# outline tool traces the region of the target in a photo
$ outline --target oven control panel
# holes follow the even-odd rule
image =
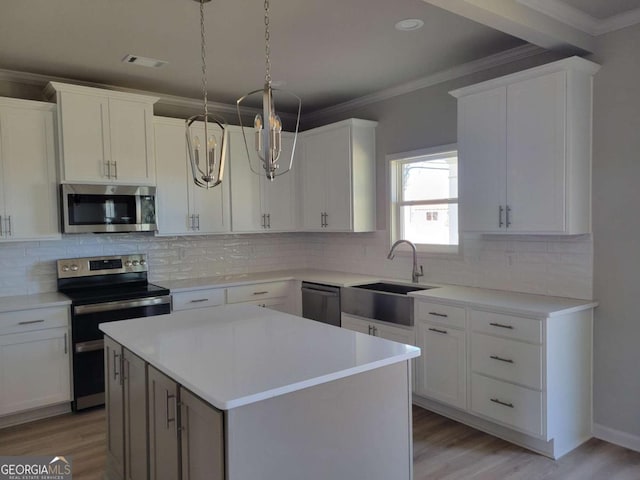
[[[83,277],[110,274],[118,274],[134,272],[147,272],[148,268],[145,254],[132,254],[128,255],[63,259],[57,261],[57,272],[58,278],[66,278]]]

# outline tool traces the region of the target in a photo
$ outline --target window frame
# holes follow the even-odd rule
[[[393,154],[386,155],[389,171],[390,186],[389,207],[389,233],[390,245],[400,238],[400,223],[402,206],[413,205],[441,204],[446,203],[459,205],[459,190],[456,198],[400,202],[402,188],[401,169],[403,164],[415,162],[424,157],[432,156],[434,160],[448,156],[452,153],[455,153],[459,163],[458,147],[457,143],[453,143]],[[462,239],[460,233],[460,222],[458,217],[458,245],[428,244],[416,244],[417,252],[438,255],[460,256],[462,252]],[[406,252],[410,251],[407,246]]]

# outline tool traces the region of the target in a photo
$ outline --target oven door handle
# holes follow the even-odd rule
[[[103,338],[98,340],[89,341],[77,343],[74,348],[76,353],[82,353],[94,351],[103,350],[104,348],[104,342]]]
[[[170,294],[165,296],[162,296],[121,301],[117,301],[83,305],[74,306],[74,314],[79,315],[110,311],[119,310],[130,308],[142,307],[166,304],[170,304],[171,300]]]

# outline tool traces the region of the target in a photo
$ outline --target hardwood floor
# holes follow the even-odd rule
[[[640,454],[596,439],[591,440],[558,461],[554,461],[428,411],[414,406],[414,480],[640,480]],[[103,408],[85,412],[61,416],[0,430],[0,455],[19,455],[32,454],[69,455],[73,456],[74,480],[102,480],[105,458],[105,421]]]

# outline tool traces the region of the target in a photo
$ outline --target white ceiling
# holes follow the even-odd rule
[[[640,8],[640,0],[561,0],[565,3],[597,19],[604,19]]]
[[[271,0],[272,79],[286,81],[285,87],[301,95],[306,113],[417,79],[524,44],[521,40],[418,0]],[[2,0],[0,6],[0,69],[36,73],[200,99],[199,4],[191,0],[113,0],[99,1],[77,0]],[[264,77],[263,0],[214,0],[205,5],[208,51],[210,100],[235,104],[235,99],[250,90],[260,88]],[[128,53],[166,60],[170,63],[158,70],[123,64],[119,61]],[[397,32],[393,25],[403,18],[421,18],[425,23],[424,29],[412,32]]]

